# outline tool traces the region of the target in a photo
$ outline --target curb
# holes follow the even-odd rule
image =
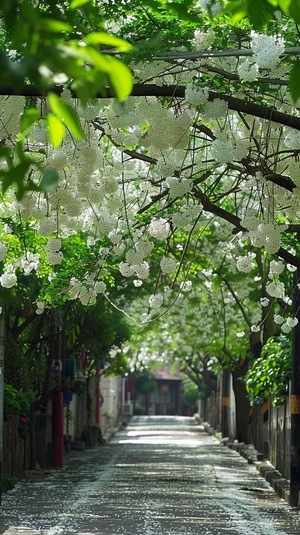
[[[238,441],[232,441],[227,438],[220,439],[217,437],[221,444],[237,452],[248,461],[248,464],[254,464],[256,468],[274,490],[279,497],[289,503],[290,491],[290,483],[288,479],[284,478],[280,472],[267,460],[263,458],[263,454],[259,452],[255,449],[254,445],[250,444],[239,443]],[[206,432],[210,435],[216,435],[216,431],[206,422],[200,422]],[[199,419],[196,416],[197,423],[200,423]]]

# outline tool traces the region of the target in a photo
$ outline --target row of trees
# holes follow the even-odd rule
[[[93,359],[107,357],[112,346],[119,347],[129,338],[128,320],[136,340],[131,342],[131,361],[142,362],[145,356],[179,361],[182,370],[202,388],[214,388],[214,374],[222,367],[233,373],[240,415],[237,435],[244,438],[243,419],[248,402],[246,383],[255,402],[279,386],[279,398],[288,379],[289,361],[279,357],[273,383],[268,372],[256,374],[255,367],[262,348],[271,337],[280,335],[277,343],[287,344],[298,321],[298,310],[293,310],[292,301],[299,288],[295,273],[299,265],[299,160],[300,142],[297,1],[285,2],[251,1],[222,5],[218,2],[175,1],[94,2],[90,0],[52,1],[15,0],[1,5],[2,75],[0,166],[2,189],[0,213],[1,302],[6,323],[7,351],[6,381],[16,388],[35,391],[37,404],[51,391],[47,364],[52,360],[50,326],[55,309],[65,336],[65,354],[75,354],[82,346],[90,350]]]

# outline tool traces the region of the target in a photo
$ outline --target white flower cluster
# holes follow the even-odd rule
[[[286,334],[290,332],[298,323],[299,322],[297,318],[293,317],[288,317],[285,321],[285,318],[279,314],[275,314],[277,315],[274,315],[274,322],[279,325],[281,325],[281,330]]]
[[[188,104],[189,104],[193,107],[197,107],[208,102],[209,96],[209,92],[208,88],[199,88],[199,87],[192,84],[188,84],[185,91],[185,98]]]
[[[0,261],[4,261],[7,255],[8,250],[6,246],[3,242],[0,242]]]
[[[296,130],[290,129],[286,129],[286,135],[284,141],[284,143],[289,149],[294,150],[300,150],[300,132]],[[299,172],[299,167],[298,170]]]
[[[234,142],[232,140],[228,140],[216,139],[211,143],[210,152],[210,156],[219,163],[226,163],[230,162],[234,160],[235,148]]]
[[[91,273],[91,275],[87,277],[85,281],[80,281],[73,276],[70,280],[70,284],[68,293],[69,299],[73,300],[78,298],[84,306],[89,306],[95,303],[98,295],[106,291],[106,284],[102,281],[94,280],[95,275]]]
[[[68,163],[68,159],[67,154],[61,149],[57,149],[59,150],[53,150],[53,153],[49,152],[45,161],[45,167],[53,169],[59,171],[65,168]]]
[[[199,0],[198,3],[199,7],[209,14],[212,17],[216,17],[220,13],[222,8],[222,4],[220,0]]]
[[[94,291],[95,291],[97,295],[105,292],[107,287],[105,283],[102,281],[96,281],[94,285]]]
[[[77,109],[78,115],[86,120],[93,120],[97,118],[99,114],[100,110],[99,104],[96,101],[95,103],[89,102],[87,106],[83,107],[80,104]]]
[[[54,238],[47,241],[46,247],[49,252],[56,252],[60,250],[62,245],[61,240],[56,238]]]
[[[225,100],[217,98],[210,101],[205,104],[204,116],[214,119],[219,119],[222,117],[226,117],[228,112],[228,104]]]
[[[45,305],[46,305],[44,301],[37,301],[36,304],[37,305],[36,314],[39,315],[43,314],[43,313],[45,309]]]
[[[49,236],[53,234],[54,234],[57,229],[57,222],[55,218],[47,217],[46,217],[40,221],[40,224],[38,230],[38,234],[44,236]]]
[[[163,294],[159,293],[158,293],[150,296],[149,301],[149,305],[151,309],[157,309],[161,307],[163,303]]]
[[[286,224],[266,223],[258,217],[258,211],[253,208],[248,208],[242,218],[242,225],[249,231],[245,237],[249,238],[254,246],[259,248],[264,247],[267,253],[276,254],[281,244],[281,234],[286,228]]]
[[[236,334],[237,337],[239,338],[243,338],[245,336],[245,332],[243,329],[242,331],[238,331]]]
[[[247,59],[241,61],[238,66],[237,69],[238,74],[241,80],[245,81],[246,82],[252,82],[256,80],[258,76],[259,69],[257,64],[252,62],[251,60],[247,58]]]
[[[236,261],[237,267],[238,270],[243,272],[248,273],[255,267],[253,260],[256,256],[255,253],[248,252],[247,255],[237,257]]]
[[[161,219],[152,219],[148,227],[148,231],[149,235],[158,239],[162,239],[167,238],[170,232],[170,225],[168,221],[164,218],[159,218]]]
[[[191,42],[192,45],[195,50],[206,50],[211,46],[214,41],[215,37],[215,32],[211,28],[206,32],[202,32],[201,30],[197,29],[195,30],[193,39]]]
[[[17,277],[14,271],[14,267],[12,265],[8,265],[7,267],[6,265],[6,270],[2,275],[0,278],[0,283],[2,287],[6,288],[10,288],[14,286],[17,282]]]
[[[270,267],[269,278],[271,278],[275,275],[277,275],[281,274],[284,270],[285,266],[283,262],[284,261],[278,260],[280,261],[272,260],[270,263]]]
[[[192,281],[186,280],[188,281],[184,281],[180,283],[180,290],[183,292],[187,292],[191,291],[192,287]]]
[[[251,43],[251,47],[254,53],[253,59],[258,66],[262,69],[271,69],[277,66],[284,51],[284,42],[282,38],[278,38],[274,36],[269,36],[252,32],[251,35],[252,38]]]
[[[256,247],[264,247],[267,253],[272,254],[276,254],[280,247],[281,241],[281,233],[283,229],[278,225],[267,223],[261,223],[256,230],[249,231],[248,236],[251,240],[252,244]]]
[[[121,262],[119,266],[120,273],[124,276],[126,277],[130,277],[135,274],[140,279],[147,279],[150,273],[150,268],[149,263],[145,261],[143,262],[139,264],[134,264],[134,265],[127,262]]]
[[[274,281],[266,284],[266,291],[271,297],[284,299],[285,295],[285,286],[283,282],[279,281]]]
[[[199,216],[202,210],[202,205],[185,205],[180,208],[180,210],[172,215],[172,221],[175,227],[183,229],[190,230],[195,221]]]
[[[12,139],[18,134],[20,126],[19,121],[20,117],[24,110],[25,101],[25,97],[15,96],[5,97],[7,96],[0,96],[0,139],[4,139],[8,137],[8,135]]]
[[[169,194],[171,199],[174,199],[182,197],[186,194],[191,190],[193,184],[191,180],[187,179],[180,179],[175,177],[171,177],[166,180],[168,181],[167,182],[169,187]]]
[[[163,273],[166,274],[172,273],[176,268],[177,266],[177,264],[175,260],[169,257],[163,257],[160,262],[160,266]]]
[[[97,296],[95,289],[91,286],[87,284],[82,283],[79,293],[79,299],[82,305],[86,306],[90,306],[94,304],[95,304]]]
[[[60,265],[63,259],[63,255],[61,251],[60,252],[61,246],[61,240],[56,238],[48,240],[46,247],[48,251],[47,258],[48,262],[54,265]]]
[[[186,149],[189,142],[190,118],[189,113],[183,113],[176,117],[173,111],[165,108],[158,102],[153,102],[150,108],[148,117],[144,119],[148,124],[148,130],[141,140],[141,144],[146,147],[154,147],[163,150],[170,148],[170,147],[178,149]],[[149,116],[151,117],[151,124],[149,121]]]
[[[29,252],[30,251],[26,251],[25,255],[20,259],[20,266],[23,270],[25,275],[27,276],[34,270],[38,270],[38,269],[40,265],[40,254],[38,253],[34,254]]]
[[[73,276],[70,280],[70,285],[68,293],[68,296],[70,300],[74,300],[78,297],[80,290],[81,286],[81,282],[77,279],[74,277]]]

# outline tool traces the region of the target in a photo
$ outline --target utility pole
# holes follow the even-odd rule
[[[0,506],[1,504],[2,489],[3,477],[3,435],[4,405],[4,325],[5,323],[3,311],[0,316]]]
[[[300,290],[298,286],[300,282],[300,268],[297,268],[295,275],[295,283],[293,303],[294,315],[299,320],[296,326],[293,330],[292,362],[291,394],[290,398],[291,420],[291,451],[290,474],[290,495],[289,504],[293,507],[300,507]],[[298,234],[298,240],[300,243],[300,234]]]

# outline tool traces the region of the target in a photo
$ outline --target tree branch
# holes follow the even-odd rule
[[[300,117],[298,117],[277,111],[276,109],[252,102],[247,102],[241,99],[227,95],[224,95],[211,91],[209,93],[209,101],[218,98],[227,102],[230,110],[246,113],[246,114],[275,122],[300,131]],[[133,88],[131,96],[148,96],[185,98],[186,86],[171,85],[159,86],[155,84],[136,84]],[[40,91],[37,87],[31,85],[26,85],[19,90],[11,86],[0,86],[0,95],[19,95],[45,98],[48,93]],[[105,93],[97,94],[97,98],[115,98],[108,88]],[[50,90],[60,95],[63,90],[63,86],[56,86]],[[76,93],[72,92],[74,98],[76,98]]]

